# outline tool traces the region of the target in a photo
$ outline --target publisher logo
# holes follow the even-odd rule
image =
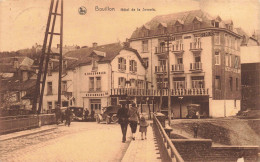
[[[87,13],[87,9],[83,6],[79,7],[78,11],[80,15],[85,15]]]

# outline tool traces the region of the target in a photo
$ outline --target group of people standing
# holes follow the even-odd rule
[[[137,128],[138,122],[140,125],[139,132],[141,132],[141,136],[142,140],[144,139],[143,136],[143,134],[145,134],[145,138],[146,140],[146,135],[148,124],[143,115],[141,118],[135,103],[132,103],[131,107],[129,108],[130,109],[126,108],[126,104],[122,104],[122,107],[118,110],[117,115],[118,119],[118,123],[120,124],[123,137],[122,136],[122,140],[123,144],[126,140],[126,135],[128,124],[130,125],[132,136],[132,140],[135,140],[135,136]]]

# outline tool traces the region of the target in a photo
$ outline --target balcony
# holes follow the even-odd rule
[[[132,96],[155,96],[159,97],[160,95],[164,96],[168,96],[168,89],[156,90],[148,89],[144,89],[126,88],[114,88],[116,89],[111,89],[111,96]],[[209,94],[209,89],[207,88],[192,88],[190,89],[171,89],[170,91],[170,95],[173,96],[208,96]]]
[[[183,73],[184,71],[184,64],[176,64],[172,65],[172,70],[170,70],[174,73]]]
[[[202,70],[202,63],[200,62],[196,62],[194,63],[190,63],[190,71],[195,72],[201,72]]]
[[[167,71],[167,66],[165,65],[163,66],[155,66],[155,73],[164,73],[162,72],[166,73]]]
[[[167,52],[165,46],[161,46],[159,47],[155,47],[155,54],[158,55],[163,55],[167,54]]]
[[[203,43],[199,42],[191,42],[190,45],[190,51],[194,52],[195,53],[200,53],[202,51],[201,44]]]
[[[176,54],[182,54],[184,52],[183,48],[183,44],[176,44],[172,46],[172,52]]]

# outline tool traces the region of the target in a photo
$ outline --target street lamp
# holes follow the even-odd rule
[[[178,97],[180,104],[180,119],[182,119],[182,101],[183,97]]]

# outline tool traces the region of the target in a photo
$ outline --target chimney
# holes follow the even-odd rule
[[[94,49],[96,47],[99,45],[95,42],[92,43]]]

